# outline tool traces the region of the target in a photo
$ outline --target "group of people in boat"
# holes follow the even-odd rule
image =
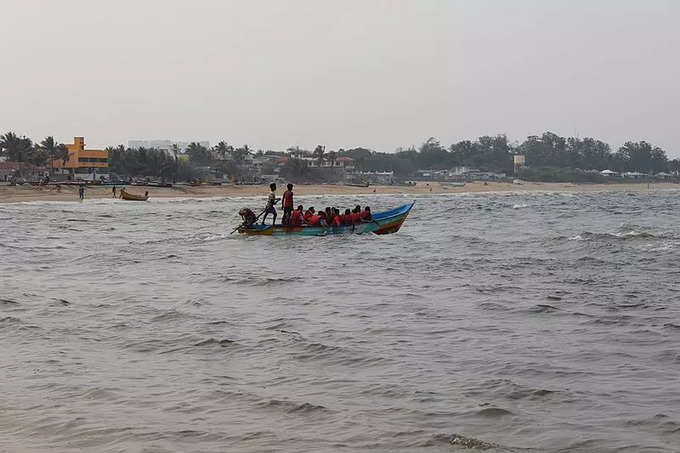
[[[287,189],[281,198],[276,198],[276,184],[272,182],[265,209],[262,223],[263,226],[268,215],[272,215],[272,224],[276,223],[277,216],[276,205],[280,200],[283,211],[282,226],[311,226],[332,227],[351,226],[366,222],[372,222],[371,208],[367,205],[363,208],[358,204],[352,209],[345,209],[343,214],[337,207],[327,207],[323,210],[317,210],[312,206],[305,209],[301,204],[294,208],[293,184],[287,184]],[[257,221],[257,217],[250,209],[244,208],[239,213],[243,218],[245,227],[249,227]]]

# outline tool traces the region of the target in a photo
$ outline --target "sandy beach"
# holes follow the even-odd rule
[[[497,182],[478,182],[468,183],[462,187],[452,187],[436,182],[420,182],[415,186],[386,186],[380,185],[365,187],[357,187],[341,185],[295,185],[296,195],[323,195],[380,194],[424,194],[497,192],[552,191],[590,192],[595,191],[628,191],[632,192],[654,190],[667,190],[680,188],[680,185],[667,183],[651,184],[642,183],[636,184],[583,184],[561,183],[530,183],[516,184]],[[268,192],[267,185],[178,186],[168,188],[133,186],[127,186],[127,192],[141,195],[148,190],[151,199],[179,197],[189,198],[218,197],[265,196]],[[59,192],[55,186],[32,186],[28,185],[16,186],[0,185],[0,203],[8,203],[34,201],[78,201],[77,186],[62,186]],[[86,199],[112,198],[112,186],[88,186],[86,190]]]

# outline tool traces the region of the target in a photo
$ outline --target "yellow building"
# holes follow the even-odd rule
[[[54,161],[54,168],[75,169],[108,168],[108,150],[85,149],[84,137],[74,137],[74,144],[65,144],[69,152],[69,158],[65,161],[58,159]]]

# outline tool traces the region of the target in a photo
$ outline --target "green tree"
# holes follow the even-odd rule
[[[324,158],[325,150],[325,146],[319,145],[317,145],[313,152],[313,157],[317,158],[316,159],[320,167],[322,165]]]
[[[648,173],[657,173],[665,170],[667,167],[668,160],[664,151],[660,147],[655,147],[644,141],[639,142],[627,142],[617,151],[617,156],[622,164],[624,170]]]
[[[224,141],[220,141],[214,148],[213,146],[213,150],[218,157],[222,160],[226,160],[228,156],[230,157],[232,150],[233,152],[233,147]]]
[[[202,166],[209,165],[211,161],[211,156],[209,150],[205,147],[196,142],[191,142],[186,151],[189,156],[190,161],[198,165]]]
[[[280,175],[284,178],[295,183],[300,182],[308,181],[311,175],[308,167],[307,162],[301,159],[291,158],[283,164],[280,170]]]
[[[331,165],[331,167],[334,167],[337,161],[337,152],[335,151],[330,151],[328,154],[328,159]]]
[[[244,146],[233,150],[232,155],[233,160],[239,165],[243,164],[246,160],[247,156],[251,153],[250,152],[248,145],[244,145]]]
[[[8,132],[1,136],[0,137],[0,147],[9,161],[20,162],[30,162],[34,152],[33,145],[31,139],[26,137],[18,137],[14,132]]]
[[[50,168],[53,173],[54,167],[54,160],[61,159],[65,162],[68,158],[68,148],[64,144],[60,144],[56,142],[53,136],[48,136],[37,145],[46,155],[46,159],[50,164]]]

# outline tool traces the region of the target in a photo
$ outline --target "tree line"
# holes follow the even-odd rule
[[[532,179],[559,180],[580,179],[583,171],[608,169],[618,172],[635,171],[649,174],[680,171],[680,160],[668,158],[664,150],[645,141],[627,142],[615,151],[605,142],[592,138],[562,137],[551,132],[546,132],[539,136],[529,136],[521,143],[510,143],[505,135],[483,136],[475,140],[465,140],[446,146],[435,138],[429,138],[420,147],[400,148],[393,153],[379,152],[363,147],[327,151],[321,144],[311,151],[295,147],[279,152],[259,150],[255,152],[247,145],[236,147],[223,141],[210,148],[192,142],[184,154],[176,147],[169,151],[141,148],[128,148],[122,145],[106,148],[109,152],[109,171],[120,176],[151,176],[171,180],[185,180],[197,177],[201,167],[209,167],[225,176],[238,179],[253,175],[254,170],[249,162],[250,158],[268,155],[272,157],[288,156],[287,162],[279,165],[269,160],[259,170],[264,174],[271,174],[277,169],[282,177],[297,181],[333,179],[342,173],[335,170],[337,159],[341,157],[352,157],[356,169],[362,171],[393,171],[397,177],[411,177],[419,170],[442,170],[457,167],[467,167],[482,171],[513,174],[513,155],[524,155],[527,165],[522,174]],[[12,161],[23,162],[38,166],[48,166],[53,159],[64,159],[69,156],[65,145],[57,143],[53,137],[47,137],[39,143],[33,143],[30,138],[18,136],[11,131],[0,136],[0,153]],[[309,160],[330,163],[330,168],[310,168]]]
[[[25,163],[39,167],[49,165],[53,160],[60,159],[68,160],[68,150],[65,145],[57,142],[51,135],[39,142],[34,143],[29,137],[20,137],[12,132],[8,132],[0,136],[0,154],[7,158],[9,161]]]
[[[539,136],[530,136],[520,144],[510,144],[505,135],[483,136],[474,141],[464,140],[446,147],[434,138],[430,138],[418,148],[400,149],[395,153],[378,153],[362,148],[343,151],[339,154],[352,157],[363,170],[392,171],[399,175],[411,175],[420,169],[442,170],[457,167],[467,167],[490,172],[513,173],[513,155],[525,155],[526,165],[532,168],[595,170],[601,171],[607,169],[619,172],[634,171],[646,173],[675,172],[680,171],[680,163],[678,159],[669,160],[664,150],[645,141],[635,142],[629,141],[614,152],[606,142],[592,138],[562,137],[550,132],[546,132]]]

